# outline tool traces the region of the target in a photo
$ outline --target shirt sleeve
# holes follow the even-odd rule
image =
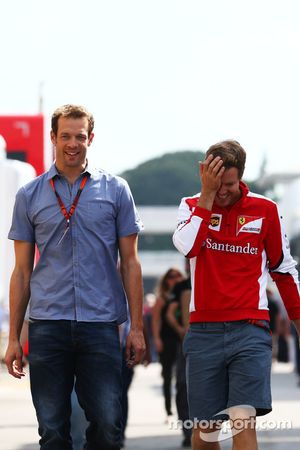
[[[128,184],[124,179],[121,189],[119,201],[119,207],[117,217],[117,231],[119,237],[123,237],[140,232],[144,228],[137,211],[135,205],[133,197]]]
[[[268,261],[270,275],[276,284],[290,319],[295,319],[300,318],[300,306],[298,273],[296,267],[296,261],[291,257],[289,243],[284,227],[283,219],[278,212],[277,206],[274,204],[271,214],[271,218],[265,241],[265,245]]]
[[[212,212],[197,206],[192,211],[189,206],[186,198],[183,198],[179,207],[178,216],[178,224],[173,236],[173,242],[178,251],[189,258],[192,258],[198,255],[207,236],[209,223]]]
[[[8,236],[9,239],[14,240],[18,240],[31,242],[35,242],[34,229],[33,225],[30,219],[28,212],[28,208],[26,194],[24,187],[21,187],[17,193],[13,212],[12,223]]]

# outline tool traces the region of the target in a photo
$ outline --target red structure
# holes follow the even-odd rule
[[[35,168],[37,175],[39,175],[44,172],[45,167],[44,160],[44,119],[43,115],[23,116],[0,116],[0,135],[2,135],[7,144],[7,157],[11,159],[17,159],[31,164]]]

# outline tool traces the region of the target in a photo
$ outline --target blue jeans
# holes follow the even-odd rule
[[[118,334],[118,329],[115,323],[86,322],[45,320],[30,320],[29,329],[29,356],[31,391],[39,425],[40,445],[42,450],[72,450],[72,440],[70,436],[71,395],[76,376],[75,388],[79,402],[86,415],[89,425],[86,431],[86,450],[119,450],[121,437],[121,400],[122,392],[121,369],[121,353]]]

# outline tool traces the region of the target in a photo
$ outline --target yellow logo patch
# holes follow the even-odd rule
[[[244,225],[246,221],[245,217],[239,217],[239,223],[240,225]]]

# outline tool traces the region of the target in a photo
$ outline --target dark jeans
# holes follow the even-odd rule
[[[29,356],[31,391],[39,425],[40,445],[42,450],[72,450],[72,442],[70,434],[71,394],[76,376],[75,388],[79,402],[84,411],[89,424],[86,433],[87,443],[86,450],[119,450],[121,435],[121,397],[122,393],[121,370],[121,355],[117,324],[110,323],[43,320],[39,321],[30,321],[29,330]]]
[[[71,435],[73,443],[73,450],[83,450],[85,443],[85,433],[89,423],[86,419],[84,412],[80,406],[77,397],[75,390],[72,391],[71,400],[72,413],[71,416]]]

